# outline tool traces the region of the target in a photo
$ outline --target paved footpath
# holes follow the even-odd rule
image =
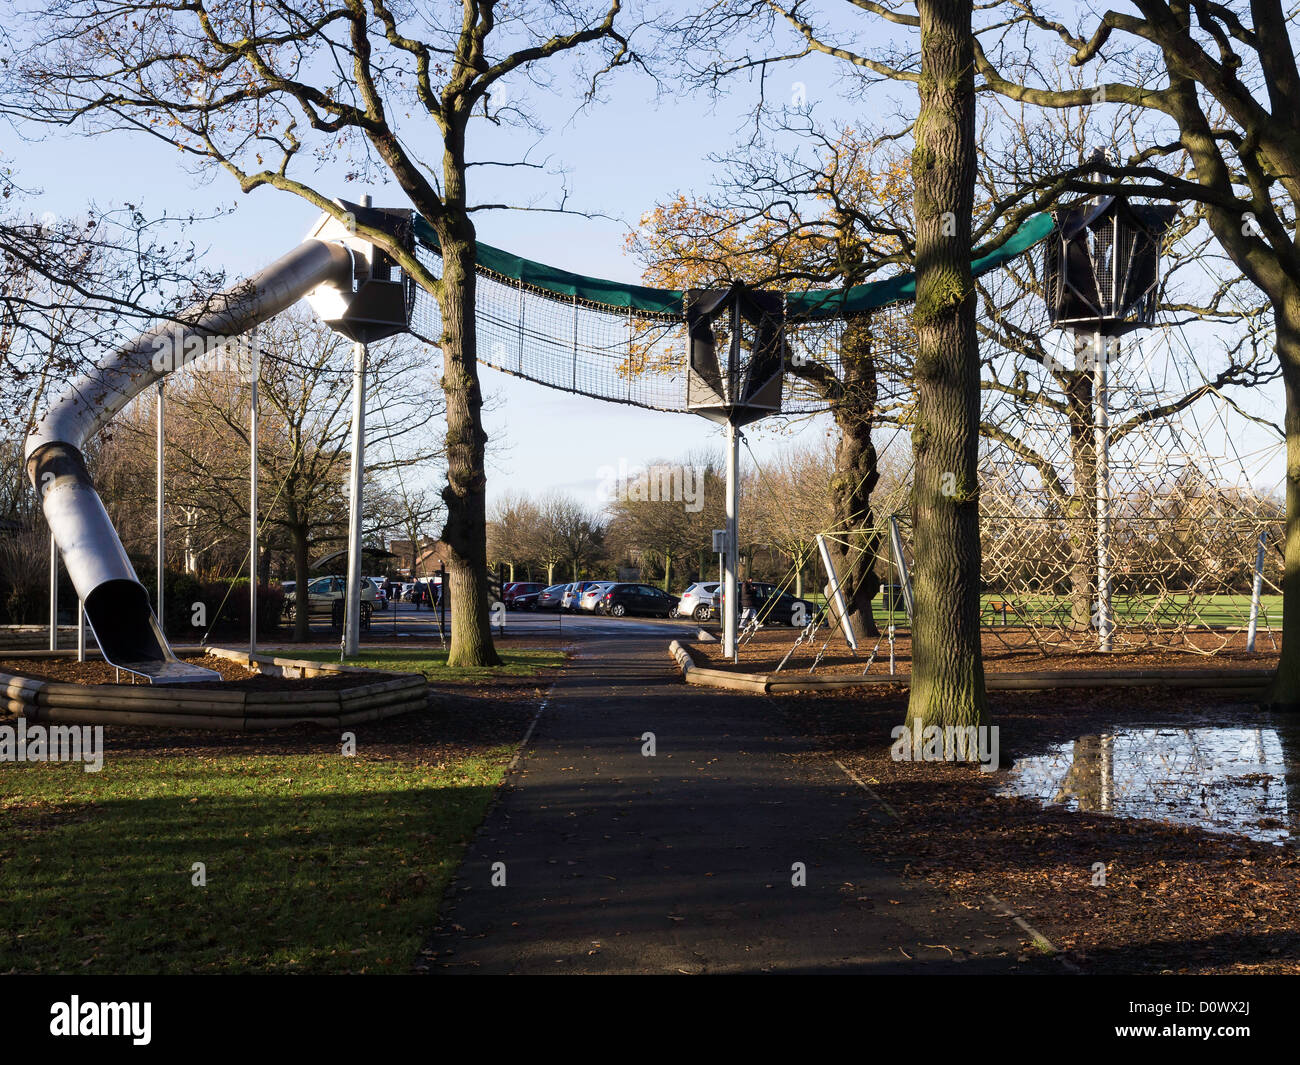
[[[1046,958],[1016,962],[1024,935],[1007,918],[962,906],[863,857],[852,841],[864,818],[881,817],[873,801],[830,760],[799,758],[810,747],[784,731],[778,709],[765,698],[684,685],[661,637],[636,637],[590,642],[554,686],[529,745],[469,848],[439,926],[418,963],[431,972],[608,973],[837,972],[1057,973],[1060,966]],[[645,732],[654,732],[658,755],[642,755]],[[806,867],[806,887],[791,884],[796,861]],[[505,886],[492,886],[494,863],[505,865]]]

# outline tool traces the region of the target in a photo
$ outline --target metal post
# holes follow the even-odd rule
[[[250,439],[249,579],[250,584],[249,595],[249,655],[257,653],[257,575],[259,531],[258,526],[258,436],[259,432],[258,391],[260,372],[259,347],[255,336],[251,345],[250,381],[251,391],[249,440]]]
[[[59,548],[52,532],[50,538],[49,602],[49,650],[54,651],[58,650],[57,616],[58,612],[58,585],[59,563]]]
[[[1247,635],[1247,652],[1254,652],[1255,646],[1262,588],[1263,572],[1266,549],[1266,532],[1259,533],[1253,583]]]
[[[446,609],[448,588],[446,564],[440,562],[438,573],[439,583],[438,605],[440,640],[444,649],[446,645],[445,632]]]
[[[86,661],[86,619],[84,607],[84,601],[79,598],[78,603],[77,648],[77,661],[82,662]]]
[[[366,344],[359,342],[353,344],[353,405],[351,439],[351,463],[347,583],[344,595],[345,615],[343,650],[345,656],[355,656],[359,651],[359,636],[361,609],[360,585],[361,581],[362,490],[364,467],[365,386],[368,353]]]
[[[726,466],[726,509],[725,513],[726,547],[724,571],[723,652],[725,657],[738,661],[737,635],[738,603],[737,591],[739,478],[738,473],[739,451],[739,432],[734,423],[729,420],[726,427],[727,441]]]
[[[1107,652],[1112,650],[1113,619],[1111,598],[1110,567],[1109,465],[1108,460],[1109,437],[1107,383],[1107,354],[1104,348],[1106,338],[1098,331],[1094,336],[1094,380],[1095,481],[1096,530],[1097,542],[1097,609],[1098,649]]]
[[[165,549],[164,536],[164,434],[165,414],[164,379],[160,378],[157,384],[156,443],[156,575],[155,610],[161,631],[166,636],[164,598]]]

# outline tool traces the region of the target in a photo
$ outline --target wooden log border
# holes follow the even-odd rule
[[[1074,688],[1141,687],[1155,686],[1235,689],[1245,697],[1261,695],[1275,672],[1271,669],[1222,669],[1208,670],[1139,669],[1135,670],[1083,671],[1055,671],[1008,673],[985,673],[986,688],[993,691],[1032,691]],[[894,686],[904,688],[909,686],[908,675],[814,675],[791,673],[750,673],[701,665],[708,660],[688,643],[673,640],[668,651],[676,661],[687,683],[760,694]]]
[[[307,724],[333,730],[425,708],[429,695],[428,681],[422,673],[390,677],[369,668],[259,654],[209,647],[206,652],[246,666],[256,673],[293,679],[347,675],[356,679],[356,685],[325,691],[229,691],[146,685],[85,685],[42,681],[0,672],[0,712],[21,716],[32,722],[257,731]]]

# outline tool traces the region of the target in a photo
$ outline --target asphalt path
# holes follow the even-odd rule
[[[599,627],[602,633],[576,642],[577,658],[553,685],[528,743],[473,842],[450,890],[440,926],[427,943],[418,967],[431,972],[522,973],[634,973],[827,972],[891,973],[1056,973],[1060,967],[1042,955],[1018,962],[1026,936],[1005,917],[988,910],[973,910],[865,858],[853,841],[885,816],[873,797],[784,727],[779,706],[770,699],[685,685],[666,652],[674,624],[596,618],[576,624]],[[646,756],[646,733],[654,733],[655,754]]]

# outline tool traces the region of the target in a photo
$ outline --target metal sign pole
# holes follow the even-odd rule
[[[1108,457],[1109,439],[1107,382],[1107,356],[1104,346],[1106,338],[1098,331],[1094,336],[1095,379],[1094,392],[1096,529],[1097,541],[1097,621],[1099,650],[1106,652],[1112,651],[1113,621],[1111,595],[1110,562],[1109,466]]]
[[[447,572],[445,563],[440,563],[438,574],[439,578],[439,585],[438,604],[440,640],[444,650],[446,646],[445,626],[447,595],[448,588],[447,579]]]
[[[1248,626],[1247,641],[1247,652],[1254,652],[1255,646],[1262,588],[1263,571],[1266,549],[1267,532],[1260,532],[1258,541]]]
[[[156,586],[155,608],[160,629],[166,636],[166,617],[164,603],[165,546],[164,541],[164,436],[165,414],[164,378],[160,378],[157,384],[156,441]]]
[[[57,616],[58,612],[58,586],[59,564],[59,547],[52,531],[50,537],[49,601],[49,650],[54,651],[58,650]]]
[[[739,479],[738,474],[739,448],[739,433],[734,422],[728,421],[726,426],[727,442],[726,473],[726,547],[724,571],[723,651],[725,656],[738,662],[737,633],[738,604],[737,599]]]
[[[258,345],[255,338],[251,345],[250,388],[251,393],[249,438],[250,444],[249,579],[249,652],[251,656],[257,652],[257,599],[258,527],[258,438],[259,430],[258,391],[260,372],[260,365]]]
[[[347,584],[344,595],[346,613],[343,651],[346,656],[355,656],[359,650],[359,635],[361,608],[361,561],[362,501],[364,466],[365,382],[368,352],[366,344],[358,342],[353,345],[353,407],[351,437],[351,485],[349,515],[349,542],[347,576]]]

